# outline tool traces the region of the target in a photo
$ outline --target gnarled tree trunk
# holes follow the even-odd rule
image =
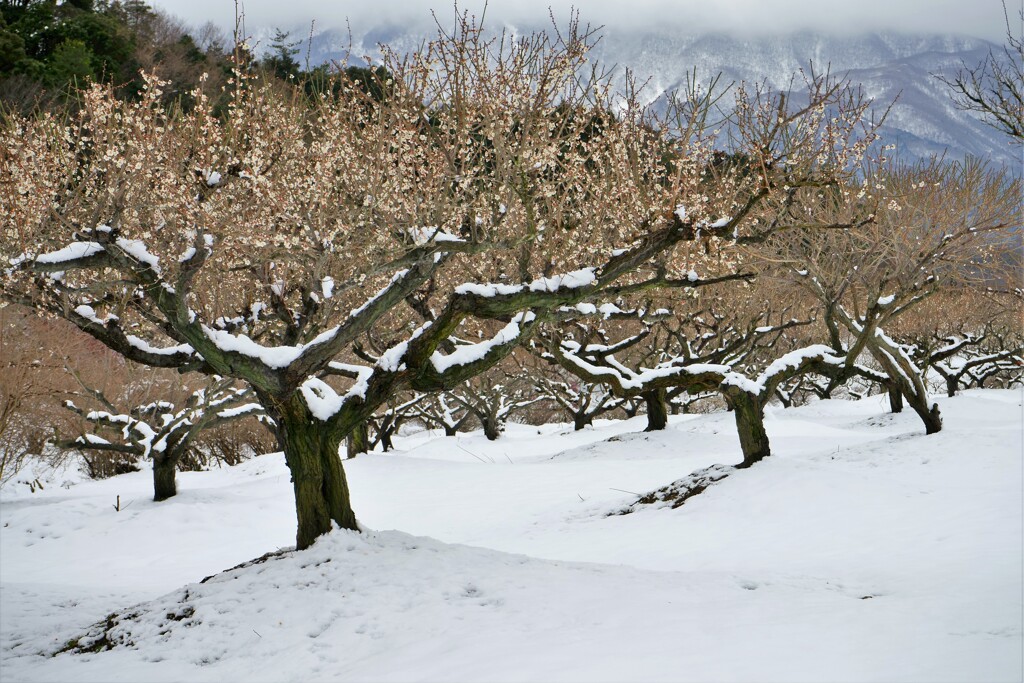
[[[763,419],[763,405],[759,399],[744,391],[737,390],[727,393],[727,400],[733,410],[743,456],[743,462],[736,467],[746,468],[770,455],[770,446]]]
[[[908,402],[921,419],[926,428],[926,434],[932,434],[940,432],[942,428],[942,421],[938,405],[934,403],[930,406],[928,404],[927,396],[913,395],[906,396]]]
[[[897,345],[883,335],[879,334],[871,337],[867,344],[867,348],[889,378],[893,388],[899,391],[910,406],[921,419],[925,426],[927,434],[938,433],[942,428],[942,421],[937,403],[929,405],[928,390],[920,370],[914,366]]]
[[[329,430],[324,423],[312,416],[300,396],[296,393],[283,402],[275,404],[270,412],[277,425],[276,434],[291,473],[297,516],[297,532],[296,545],[299,550],[309,547],[319,536],[330,532],[333,522],[343,529],[357,530],[358,526],[351,505],[349,491],[339,452],[342,436]]]

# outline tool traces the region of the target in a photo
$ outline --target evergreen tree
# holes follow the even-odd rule
[[[60,44],[50,56],[47,62],[47,79],[51,84],[59,87],[67,84],[82,85],[94,76],[92,64],[95,55],[84,42],[79,40],[69,39]]]
[[[2,14],[0,14],[0,73],[12,72],[22,66],[27,59],[24,40],[14,31],[9,28]]]
[[[298,41],[288,42],[290,32],[285,32],[278,28],[272,40],[270,54],[262,60],[262,66],[278,78],[284,80],[295,78],[299,75],[299,64],[294,57],[299,51],[297,47]]]

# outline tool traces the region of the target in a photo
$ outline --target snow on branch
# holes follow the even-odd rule
[[[726,365],[702,363],[679,365],[666,364],[651,369],[641,368],[635,371],[619,363],[610,355],[603,356],[600,360],[586,358],[584,352],[576,342],[564,341],[559,346],[556,356],[569,363],[568,369],[578,373],[582,372],[582,377],[587,380],[610,383],[619,395],[636,395],[649,388],[671,386],[684,377],[711,376],[715,385],[719,384],[731,368]]]
[[[585,287],[596,282],[596,272],[594,268],[583,269],[549,277],[542,277],[524,285],[515,285],[482,283],[466,283],[455,288],[455,294],[472,294],[486,298],[491,298],[502,295],[513,295],[524,291],[553,293],[564,289],[569,290]]]
[[[344,394],[339,394],[328,384],[322,379],[315,377],[308,378],[299,387],[304,400],[312,415],[321,421],[329,421],[337,414],[348,401],[354,398],[364,399],[374,371],[373,367],[331,362],[330,367],[335,373],[353,377],[355,381]]]
[[[816,344],[788,352],[771,363],[755,380],[751,380],[741,373],[731,371],[723,379],[722,385],[736,387],[750,394],[761,397],[769,395],[780,382],[799,373],[803,367],[815,361],[839,367],[846,363],[846,357],[837,355],[834,349],[826,345]]]
[[[35,264],[54,265],[62,265],[81,260],[103,253],[105,251],[102,245],[97,242],[88,241],[90,242],[74,242],[59,250],[38,255],[35,259]]]
[[[347,395],[340,395],[329,385],[321,379],[311,377],[300,385],[300,391],[307,406],[314,417],[323,422],[328,421],[336,415],[344,405]]]
[[[227,419],[246,416],[261,416],[264,412],[263,407],[257,403],[248,403],[237,407],[220,410],[216,412],[217,418]]]
[[[158,276],[162,275],[159,263],[159,258],[148,251],[144,243],[139,240],[131,240],[117,237],[114,244],[119,248],[139,263],[143,264],[151,269]]]
[[[147,354],[170,356],[178,354],[189,355],[193,354],[194,350],[191,345],[185,344],[181,344],[169,347],[156,347],[144,340],[134,335],[124,335],[129,345]]]
[[[466,242],[463,238],[443,230],[436,226],[418,227],[409,228],[406,233],[412,241],[415,246],[422,246],[430,243],[451,242]]]
[[[483,359],[486,355],[496,347],[508,344],[517,341],[522,332],[522,324],[532,322],[536,317],[533,312],[518,313],[509,323],[492,338],[483,342],[459,346],[451,353],[446,355],[437,350],[430,356],[430,362],[439,373],[443,373],[453,366],[464,366]]]
[[[822,365],[843,368],[846,364],[846,356],[837,354],[830,346],[814,345],[792,351],[775,360],[754,380],[724,364],[699,362],[683,362],[677,358],[652,368],[631,369],[618,362],[612,355],[596,355],[574,341],[562,341],[555,349],[555,357],[562,366],[588,381],[606,383],[620,396],[634,396],[653,388],[688,387],[694,390],[742,391],[762,401],[771,396],[778,384],[788,378],[811,369],[820,369]]]
[[[402,269],[395,273],[388,284],[369,298],[361,305],[356,308],[351,310],[349,314],[350,319],[358,317],[373,304],[379,300],[398,282],[408,274],[409,269]],[[329,290],[327,285],[322,282],[322,286],[324,290],[325,297],[329,299],[333,292],[334,282],[332,278],[325,278],[325,280],[330,280]]]
[[[118,436],[117,442],[95,434],[84,434],[71,441],[58,442],[59,446],[93,448],[131,453],[141,457],[169,458],[175,461],[181,458],[188,449],[193,438],[202,430],[228,421],[248,416],[264,418],[264,409],[257,403],[240,403],[250,394],[249,390],[232,387],[229,382],[216,377],[210,384],[193,392],[181,408],[168,401],[156,401],[126,410],[82,410],[72,400],[65,401],[64,406],[98,428],[107,430],[109,437]],[[102,392],[82,385],[97,400],[113,408]]]
[[[97,325],[104,326],[111,322],[115,322],[119,320],[118,316],[112,314],[108,314],[101,319],[93,307],[83,304],[74,308],[74,312],[83,318]]]
[[[202,330],[206,335],[221,351],[238,353],[258,360],[268,367],[274,369],[286,368],[300,358],[307,350],[326,343],[335,337],[340,327],[332,328],[322,333],[308,343],[298,345],[264,346],[259,344],[245,334],[234,335],[229,332],[215,329],[202,325]]]

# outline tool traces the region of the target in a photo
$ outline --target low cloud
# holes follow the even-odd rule
[[[972,35],[1000,42],[1005,32],[1003,5],[997,0],[967,3],[962,0],[862,0],[858,2],[823,2],[819,0],[642,0],[589,0],[575,3],[584,21],[613,29],[643,29],[676,30],[686,33],[723,32],[737,34],[782,33],[807,29],[831,33],[848,33],[884,31]],[[313,19],[320,28],[343,27],[347,18],[357,33],[382,25],[431,25],[433,8],[444,23],[454,16],[454,4],[428,0],[380,0],[370,3],[312,0],[244,0],[247,30],[275,26],[290,28],[306,25]],[[546,23],[550,8],[560,22],[568,17],[573,3],[548,0],[490,0],[486,6],[487,22],[536,25]],[[226,29],[234,25],[234,3],[226,0],[153,0],[154,5],[195,25],[210,21]],[[484,12],[484,2],[461,2],[459,7],[479,16]]]

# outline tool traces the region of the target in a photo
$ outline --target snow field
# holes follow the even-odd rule
[[[477,433],[451,438],[423,433],[396,439],[397,453],[362,455],[346,464],[356,509],[367,533],[334,532],[303,553],[286,553],[244,568],[217,573],[295,542],[289,475],[279,454],[262,456],[235,468],[179,475],[179,496],[159,504],[149,500],[150,472],[59,487],[71,474],[49,475],[55,484],[33,493],[22,483],[0,490],[0,680],[221,680],[908,681],[1010,681],[1022,678],[1022,393],[986,390],[940,400],[946,429],[927,438],[913,412],[889,415],[880,396],[859,402],[829,401],[789,410],[769,407],[765,420],[775,454],[751,469],[737,472],[677,509],[650,507],[630,515],[606,516],[646,493],[713,463],[733,464],[741,459],[731,414],[674,417],[664,433],[642,433],[644,421],[605,422],[576,434],[563,425],[514,426],[492,443]],[[45,656],[97,629],[90,626],[113,612],[119,619],[109,636],[135,645],[94,654]]]

